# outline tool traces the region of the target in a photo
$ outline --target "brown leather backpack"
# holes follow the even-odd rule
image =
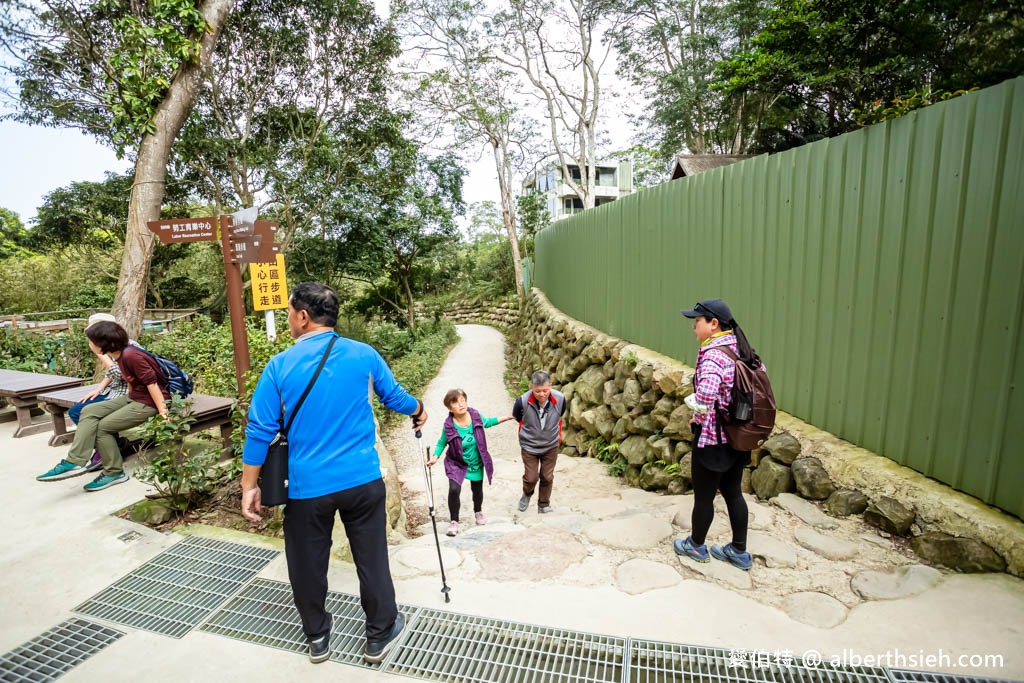
[[[723,409],[716,408],[720,432],[724,432],[726,442],[736,450],[747,451],[760,447],[771,433],[775,423],[776,405],[770,382],[763,365],[756,356],[753,360],[756,367],[738,357],[730,346],[716,347],[731,357],[735,363],[735,381],[733,386],[729,405]]]

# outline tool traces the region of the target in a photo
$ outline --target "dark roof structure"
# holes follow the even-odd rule
[[[754,155],[709,154],[697,155],[680,154],[676,156],[673,165],[671,179],[677,179],[719,167],[729,165],[753,157]]]

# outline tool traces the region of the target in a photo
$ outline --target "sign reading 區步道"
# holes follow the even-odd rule
[[[288,308],[288,297],[284,257],[278,253],[274,263],[253,263],[249,265],[250,271],[254,310],[268,310],[284,308]]]
[[[207,241],[215,241],[217,237],[218,217],[202,217],[194,218],[147,221],[147,227],[156,234],[161,242],[166,244]]]

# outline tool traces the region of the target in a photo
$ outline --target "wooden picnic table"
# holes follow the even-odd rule
[[[190,434],[214,427],[218,427],[225,449],[231,446],[233,399],[201,394],[192,394],[188,398],[191,403],[186,414],[192,415],[196,418],[190,429]],[[52,446],[60,446],[72,443],[74,436],[74,426],[69,424],[66,415],[68,409],[96,388],[98,384],[87,385],[45,393],[38,397],[44,408],[52,416],[53,434],[48,443]]]
[[[16,409],[13,418],[9,414],[0,417],[4,421],[16,418],[18,425],[14,437],[19,438],[49,430],[51,426],[50,422],[32,423],[33,410],[38,411],[38,394],[83,385],[85,379],[10,370],[0,370],[0,407],[10,404]]]

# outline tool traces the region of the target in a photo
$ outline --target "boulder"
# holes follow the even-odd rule
[[[658,400],[658,395],[656,391],[652,390],[649,390],[642,394],[638,403],[634,410],[638,411],[637,415],[649,412],[654,408]]]
[[[769,499],[794,490],[793,476],[790,468],[776,461],[771,457],[765,457],[751,476],[751,486],[760,499]]]
[[[868,506],[864,513],[864,521],[869,524],[892,534],[903,535],[909,530],[915,519],[915,514],[895,499],[890,497],[883,497]]]
[[[793,461],[791,470],[797,492],[805,498],[813,500],[823,500],[827,498],[836,490],[828,473],[818,459],[813,457],[800,457]]]
[[[658,466],[653,463],[648,463],[642,466],[639,478],[640,487],[648,491],[665,490],[675,475],[668,474],[663,467]]]
[[[654,561],[643,559],[631,559],[618,566],[615,571],[616,583],[618,590],[634,595],[650,591],[673,586],[679,583],[682,579],[677,570],[670,566]]]
[[[150,526],[156,526],[165,523],[171,519],[173,515],[173,511],[160,500],[144,500],[132,506],[128,516],[131,521]]]
[[[788,616],[796,621],[819,628],[830,629],[842,624],[847,619],[848,609],[844,604],[832,596],[818,592],[809,591],[791,594],[785,598],[782,607]]]
[[[585,370],[574,382],[575,392],[574,398],[578,398],[587,404],[591,405],[595,405],[603,403],[604,386],[605,379],[601,367],[592,365]]]
[[[625,399],[624,395],[620,393],[612,397],[608,403],[608,405],[613,415],[617,418],[621,418],[629,413],[630,409]]]
[[[807,524],[817,528],[828,529],[835,529],[838,525],[834,520],[826,515],[813,503],[790,493],[782,493],[771,500],[774,504],[789,512]]]
[[[579,396],[575,395],[569,403],[569,417],[572,422],[578,423],[582,414],[587,408],[586,402]]]
[[[654,451],[654,461],[661,461],[665,464],[671,464],[672,458],[672,443],[670,439],[666,437],[657,438],[653,436],[648,439]]]
[[[624,482],[630,487],[639,488],[639,479],[641,468],[638,466],[631,465],[626,467],[623,473]]]
[[[692,453],[688,452],[679,460],[679,476],[683,477],[686,481],[691,482],[692,480]]]
[[[653,367],[647,364],[637,365],[635,373],[644,391],[648,391],[651,389],[653,382]]]
[[[643,391],[640,384],[637,380],[630,377],[626,379],[622,393],[622,397],[627,407],[631,410],[639,405]]]
[[[638,468],[653,459],[654,453],[654,449],[644,436],[634,435],[624,440],[619,447],[619,454],[624,457],[629,465],[634,466]]]
[[[615,365],[614,381],[619,392],[624,391],[626,380],[632,377],[632,372],[625,362],[618,360]]]
[[[580,426],[584,428],[591,437],[601,436],[607,441],[611,441],[616,421],[609,408],[603,404],[597,407],[586,411],[580,416]]]
[[[838,516],[846,516],[860,514],[864,512],[868,505],[868,499],[863,493],[854,489],[841,489],[831,494],[826,501],[825,506],[829,513]]]
[[[612,398],[616,396],[619,392],[619,391],[613,380],[608,380],[604,383],[603,394],[603,403],[607,405],[611,402]]]
[[[753,470],[748,467],[743,469],[741,476],[741,492],[745,494],[754,494],[752,483],[752,474]]]
[[[669,483],[666,489],[666,493],[669,495],[680,495],[685,494],[691,489],[690,480],[676,475]]]
[[[604,363],[603,368],[603,372],[606,379],[612,381],[615,375],[615,364],[613,360],[609,360]],[[605,349],[605,353],[607,357],[607,349]],[[618,391],[617,387],[615,391]]]
[[[919,594],[935,586],[943,577],[938,570],[922,565],[915,564],[901,567],[892,572],[886,572],[871,570],[862,571],[854,576],[851,581],[851,587],[854,593],[867,600],[899,599]]]
[[[667,370],[659,369],[654,371],[652,378],[653,383],[666,395],[671,395],[679,388],[683,381],[684,373],[682,369]]]
[[[916,554],[924,560],[966,573],[1002,572],[1006,569],[1005,561],[989,546],[975,539],[955,537],[941,532],[927,532],[912,539],[911,545]]]
[[[795,537],[797,542],[805,548],[829,560],[838,561],[850,560],[858,555],[860,551],[858,544],[820,533],[811,528],[802,526],[795,529]]]
[[[763,450],[767,451],[777,461],[787,465],[791,464],[801,454],[801,445],[797,439],[787,432],[782,432],[769,438],[762,446]]]
[[[615,442],[622,442],[630,433],[627,428],[632,425],[632,420],[627,417],[621,417],[615,424],[612,434],[612,440]]]
[[[694,438],[690,426],[692,419],[692,412],[686,405],[682,405],[675,408],[669,416],[667,423],[662,431],[666,434],[685,441],[690,441]]]
[[[648,435],[653,434],[661,429],[661,427],[653,417],[649,415],[641,415],[634,420],[634,427],[639,433]]]
[[[657,422],[659,429],[664,429],[668,423],[669,417],[677,407],[674,401],[668,397],[662,397],[656,404],[650,415]]]
[[[578,450],[574,447],[565,447],[561,449],[560,455],[568,457],[580,457],[581,455]]]

